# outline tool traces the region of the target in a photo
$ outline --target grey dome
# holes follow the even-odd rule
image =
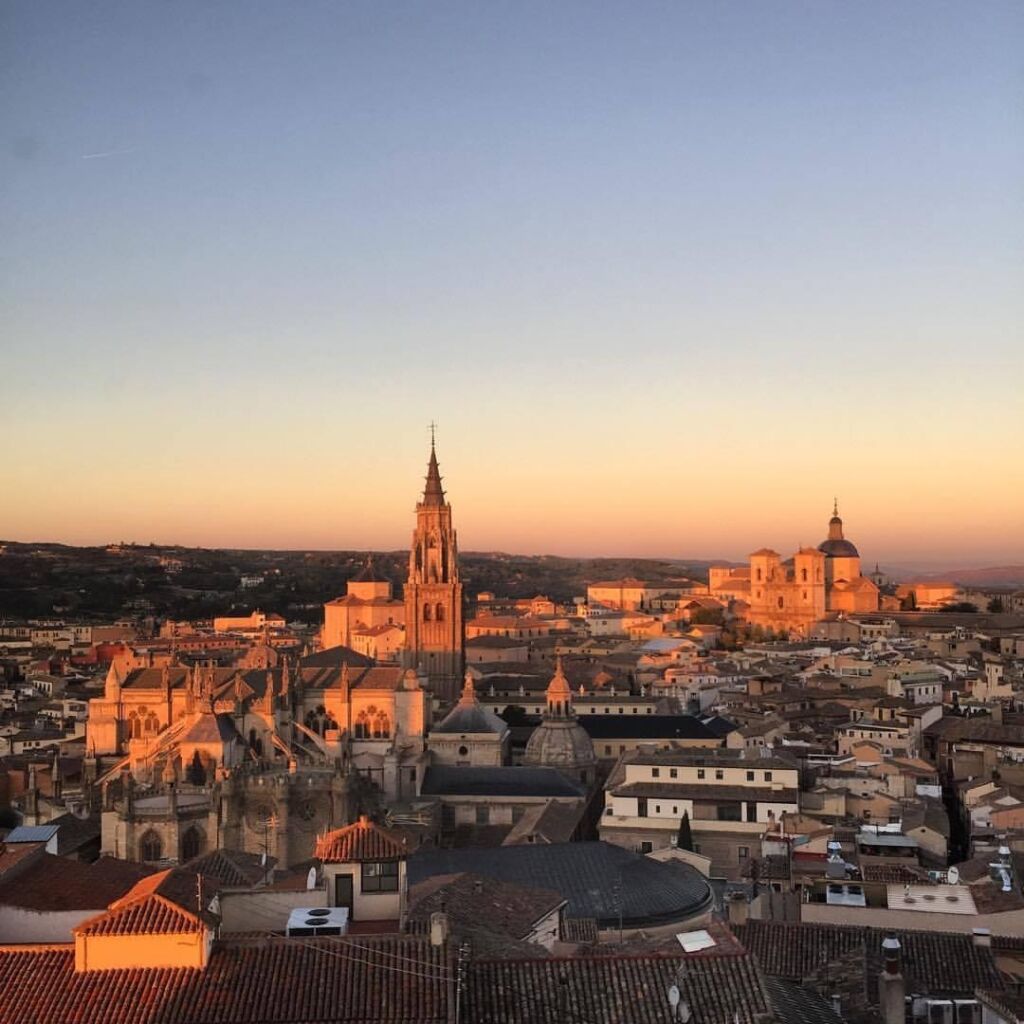
[[[854,544],[844,538],[837,539],[828,539],[824,541],[818,546],[818,550],[825,554],[828,557],[860,557],[858,550]]]
[[[596,757],[592,741],[587,733],[574,717],[558,718],[547,716],[534,731],[527,744],[523,758],[523,764],[552,767],[571,772],[593,768],[596,764]]]

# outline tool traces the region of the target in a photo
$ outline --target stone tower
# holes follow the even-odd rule
[[[464,650],[462,587],[459,576],[456,534],[452,526],[451,505],[445,500],[433,437],[423,498],[416,506],[416,524],[411,543],[408,578],[404,589],[406,642],[406,663],[411,667],[422,669],[427,675],[433,692],[442,698],[455,699],[461,679]]]

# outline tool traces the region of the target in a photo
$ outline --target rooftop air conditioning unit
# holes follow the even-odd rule
[[[294,909],[289,916],[286,931],[287,936],[339,936],[347,933],[349,912],[348,907],[332,907],[328,908],[302,908]]]

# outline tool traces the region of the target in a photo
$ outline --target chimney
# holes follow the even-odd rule
[[[975,928],[972,930],[973,946],[981,948],[990,948],[992,941],[991,930],[988,928]]]
[[[749,904],[743,893],[735,893],[727,900],[727,913],[729,924],[745,924],[749,917]]]
[[[886,1024],[904,1024],[906,1015],[906,989],[905,980],[902,974],[902,962],[900,941],[894,935],[890,935],[882,942],[883,967],[879,980],[879,1004],[882,1021]]]
[[[430,917],[430,941],[432,946],[437,947],[443,946],[447,941],[449,934],[449,919],[446,913],[442,912],[433,912]]]

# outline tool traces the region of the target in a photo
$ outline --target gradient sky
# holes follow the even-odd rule
[[[398,547],[407,543],[432,419],[463,548],[534,552],[735,557],[766,543],[785,551],[823,538],[834,493],[864,558],[972,564],[1024,560],[1024,274],[1023,3],[979,2],[380,3],[7,0],[0,9],[0,538],[289,547]]]

